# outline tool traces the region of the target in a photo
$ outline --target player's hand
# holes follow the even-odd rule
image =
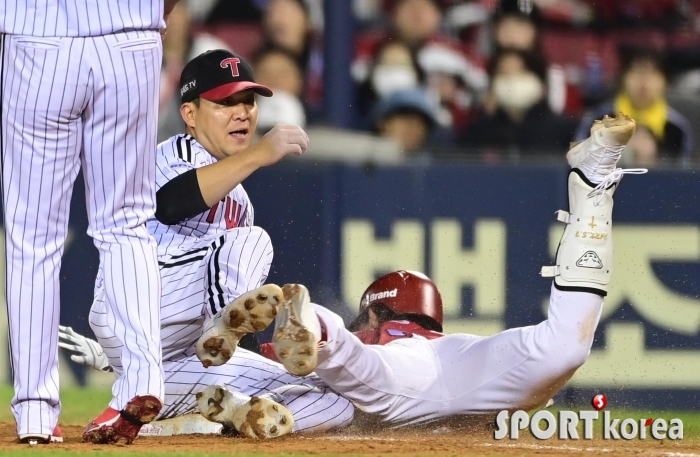
[[[258,145],[261,149],[260,153],[260,157],[263,166],[274,164],[287,155],[300,155],[307,150],[309,138],[305,131],[299,125],[281,124],[277,124],[267,133],[263,136]]]
[[[70,359],[79,364],[86,365],[97,370],[105,372],[112,372],[113,370],[109,364],[109,360],[102,348],[96,341],[87,338],[75,332],[72,328],[59,325],[59,347],[67,352],[71,355]]]

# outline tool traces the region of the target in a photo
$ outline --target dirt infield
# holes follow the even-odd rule
[[[80,442],[81,426],[63,425],[65,444],[50,445],[52,449],[78,453],[111,450],[129,454],[155,452],[186,452],[190,455],[205,454],[297,454],[319,456],[323,455],[414,456],[463,456],[467,455],[484,456],[561,455],[565,454],[617,456],[622,455],[683,457],[700,456],[700,442],[695,440],[655,442],[651,440],[615,441],[594,440],[590,441],[562,441],[556,440],[540,441],[530,438],[514,441],[495,441],[488,430],[461,432],[393,431],[371,434],[346,433],[310,436],[289,436],[273,440],[258,442],[242,438],[230,438],[218,436],[191,436],[148,438],[139,438],[132,446],[98,446]],[[14,424],[0,423],[0,451],[18,450],[27,447],[17,443]]]

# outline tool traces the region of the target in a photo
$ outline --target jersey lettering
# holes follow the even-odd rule
[[[242,206],[228,196],[222,201],[224,204],[224,211],[223,215],[227,230],[228,229],[237,228],[239,225],[242,214]],[[219,202],[217,202],[210,210],[206,219],[207,222],[211,224],[214,223],[216,213],[219,207]]]

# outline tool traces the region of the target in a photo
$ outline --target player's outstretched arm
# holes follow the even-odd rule
[[[59,347],[71,355],[71,360],[79,364],[85,365],[97,370],[105,372],[112,372],[113,370],[109,363],[109,360],[98,342],[81,335],[73,330],[72,328],[59,325]]]
[[[221,200],[258,168],[276,163],[287,155],[300,155],[306,150],[308,143],[308,135],[297,125],[276,125],[276,126],[257,143],[240,152],[203,167],[190,170],[174,178],[161,187],[156,193],[157,207],[155,216],[162,224],[173,225],[194,217],[206,211]]]
[[[241,152],[225,158],[215,163],[197,169],[197,176],[201,193],[206,204],[211,207],[223,198],[255,171],[259,168],[274,164],[287,155],[300,155],[307,150],[309,138],[301,127],[294,125],[278,124],[272,129],[256,144]]]

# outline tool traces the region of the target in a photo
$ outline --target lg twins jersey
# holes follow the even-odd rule
[[[228,195],[209,210],[199,215],[175,225],[165,225],[153,218],[148,221],[148,230],[155,238],[158,244],[158,252],[159,256],[175,253],[187,248],[192,242],[203,238],[210,239],[230,229],[253,226],[253,208],[248,196],[243,187],[239,184]],[[157,190],[176,177],[190,170],[215,163],[217,160],[204,149],[192,136],[184,134],[178,134],[158,145],[157,151],[156,186]]]

